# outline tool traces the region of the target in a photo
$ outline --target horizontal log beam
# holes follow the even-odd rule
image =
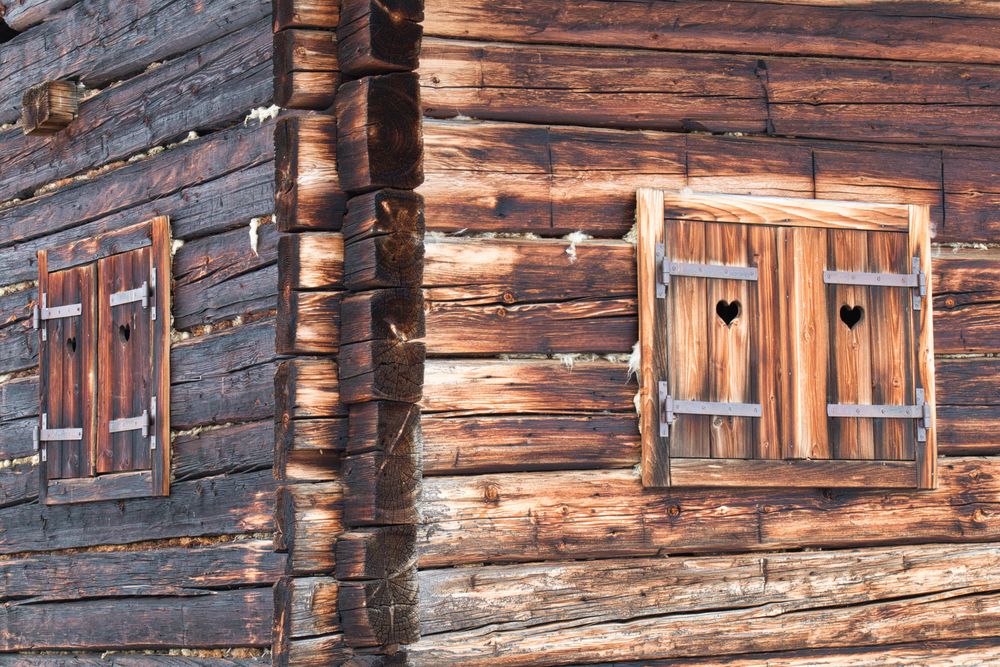
[[[333,32],[320,30],[289,29],[274,33],[274,103],[284,108],[324,110],[332,106],[339,81],[339,69],[336,37]]]
[[[326,481],[339,479],[341,459],[347,444],[348,424],[345,418],[331,419],[302,419],[278,420],[275,426],[275,449],[274,472],[276,479],[294,481]]]
[[[340,630],[338,622],[338,584],[332,577],[281,577],[273,587],[274,614],[273,643],[279,654],[288,654],[292,641],[299,638],[338,634]]]
[[[279,355],[336,354],[339,348],[341,332],[341,292],[305,292],[291,291],[280,296],[278,303],[276,340],[275,344]]]

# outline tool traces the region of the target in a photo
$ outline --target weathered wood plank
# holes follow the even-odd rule
[[[338,375],[338,365],[333,359],[322,357],[297,357],[281,361],[274,376],[274,396],[276,407],[276,414],[280,420],[307,418],[323,418],[347,416],[347,410],[341,399]]]
[[[78,0],[3,0],[0,15],[8,26],[14,30],[21,32],[34,25],[50,19],[59,11],[73,4]]]
[[[279,120],[275,128],[274,141],[276,158],[275,167],[275,212],[279,231],[339,230],[347,203],[347,198],[340,185],[336,161],[337,130],[335,118],[325,115],[287,116]]]
[[[177,55],[251,24],[269,14],[270,6],[266,0],[209,0],[190,7],[182,4],[150,0],[121,7],[112,0],[82,0],[19,39],[19,48],[5,50],[6,57],[0,65],[0,78],[3,103],[0,107],[0,123],[11,122],[16,118],[21,93],[40,79],[78,78],[86,85],[93,88],[142,70],[151,63]],[[57,53],[47,47],[54,43],[61,44]]]
[[[342,4],[342,16],[337,31],[339,42],[339,55],[345,73],[356,76],[399,71],[417,70],[422,34],[421,23],[424,19],[424,0],[345,0]]]
[[[274,470],[276,478],[283,481],[326,481],[340,479],[340,465],[342,453],[346,450],[348,435],[348,420],[344,418],[328,419],[278,419],[275,425]]]
[[[116,86],[81,102],[79,116],[68,128],[54,137],[43,139],[24,137],[19,127],[0,133],[0,157],[8,167],[0,175],[0,200],[23,197],[42,185],[122,159],[181,138],[190,131],[206,132],[221,129],[244,117],[248,110],[268,103],[271,97],[270,74],[271,47],[266,32],[266,19],[262,19],[245,28],[227,35],[190,53],[136,76],[126,85]],[[200,85],[194,87],[191,82],[196,74]]]
[[[318,290],[331,291],[343,289],[344,267],[344,244],[342,235],[338,233],[315,232],[315,233],[286,234],[281,236],[278,247],[279,289],[282,293],[293,290]]]
[[[333,104],[335,92],[339,83],[339,66],[337,60],[337,44],[335,34],[329,31],[315,30],[290,29],[274,33],[274,102],[280,107],[294,109],[327,109]]]
[[[86,653],[74,651],[72,655],[65,654],[53,656],[34,654],[0,655],[0,664],[4,667],[109,667],[185,667],[258,667],[263,663],[257,658],[245,658],[194,657],[144,652],[134,653],[117,653],[109,655],[105,653]]]
[[[759,493],[736,489],[678,491],[667,494],[646,492],[633,471],[531,473],[449,478],[428,477],[424,482],[422,510],[425,521],[418,539],[421,567],[436,567],[461,563],[518,561],[810,547],[855,546],[947,541],[964,542],[997,540],[998,528],[990,518],[997,489],[996,458],[940,459],[938,489],[928,493],[812,490],[776,490],[768,495],[767,505],[761,505]],[[962,496],[962,505],[948,500]]]
[[[700,0],[616,5],[610,18],[607,4],[598,0],[560,0],[543,4],[522,0],[428,0],[424,28],[428,36],[510,42],[672,50],[824,56],[902,60],[1000,63],[1000,30],[989,16],[963,16],[962,5],[936,3],[924,13],[906,14],[909,3],[867,3],[848,7],[840,3],[802,3],[796,7],[781,3],[733,3],[725,6]],[[906,35],[905,39],[886,40],[886,34]]]
[[[331,577],[282,577],[275,585],[273,594],[274,608],[273,641],[274,651],[280,655],[287,654],[293,639],[334,634],[340,631],[338,612],[338,582]]]
[[[340,2],[336,0],[273,0],[273,15],[275,32],[289,28],[317,28],[331,30],[335,29],[339,23],[340,9]]]
[[[343,492],[340,482],[333,481],[320,483],[286,484],[279,487],[274,508],[274,519],[275,531],[274,546],[275,550],[288,553],[287,573],[292,574],[330,573],[335,567],[334,545],[338,536],[343,531],[342,508]]]

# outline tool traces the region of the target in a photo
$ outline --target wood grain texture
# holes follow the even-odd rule
[[[329,31],[317,30],[289,29],[274,33],[274,102],[283,108],[321,110],[329,108],[333,103],[340,76],[337,54],[336,35]]]
[[[421,23],[424,18],[424,0],[345,0],[342,5],[342,16],[336,32],[340,41],[339,54],[345,72],[354,76],[400,71],[412,71],[417,69],[423,29]]]
[[[921,310],[913,312],[914,320],[912,326],[911,335],[915,337],[916,360],[913,380],[916,385],[924,388],[925,399],[929,407],[926,441],[914,443],[915,457],[918,467],[917,487],[924,489],[933,489],[937,480],[938,435],[936,407],[937,395],[934,358],[935,348],[933,320],[934,316],[934,278],[932,274],[930,254],[931,228],[929,212],[926,207],[911,206],[907,256],[916,258],[926,281],[926,296],[921,299]]]
[[[28,89],[22,97],[21,120],[22,132],[27,135],[48,135],[58,133],[71,123],[77,117],[79,106],[79,92],[74,81],[47,81]]]
[[[290,28],[315,28],[331,30],[336,28],[340,19],[340,3],[336,0],[274,0],[272,9],[274,32]]]
[[[339,534],[343,531],[342,510],[342,485],[336,481],[319,483],[287,484],[279,486],[274,504],[275,550],[288,553],[287,573],[297,575],[327,573],[335,568],[335,559],[333,547]]]
[[[275,212],[279,231],[339,230],[346,206],[346,196],[341,189],[336,164],[337,127],[334,117],[323,115],[290,116],[280,119],[275,127]]]

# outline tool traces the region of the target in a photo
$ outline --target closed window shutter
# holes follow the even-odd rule
[[[41,468],[48,479],[87,477],[93,473],[93,447],[95,431],[95,407],[93,403],[96,364],[95,313],[95,266],[89,265],[48,273],[46,253],[39,253],[39,327],[41,331],[40,356],[40,427],[38,435],[42,459]]]
[[[98,340],[100,361],[98,391],[97,472],[102,474],[135,470],[147,470],[151,467],[150,458],[151,417],[152,413],[153,341],[152,313],[155,305],[149,246],[101,259],[98,266],[99,284],[98,296],[99,320]]]

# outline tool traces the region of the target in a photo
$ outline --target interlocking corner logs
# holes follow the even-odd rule
[[[41,83],[28,89],[22,96],[21,119],[22,130],[25,135],[49,135],[57,133],[67,127],[79,114],[79,89],[75,81],[55,80]]]
[[[640,408],[643,482],[648,486],[807,487],[840,488],[935,488],[936,440],[929,207],[638,190],[637,194],[639,310],[641,362]]]
[[[47,504],[55,504],[169,495],[170,447],[170,335],[171,247],[169,218],[158,217],[102,237],[98,242],[75,244],[38,251],[39,301],[33,313],[39,339],[39,423],[34,430],[34,446],[39,455],[39,497]]]
[[[283,481],[277,495],[275,549],[289,553],[289,573],[275,588],[273,664],[386,664],[406,659],[402,646],[418,639],[416,541],[422,472],[421,401],[425,360],[423,296],[424,218],[422,196],[412,191],[423,182],[421,112],[416,65],[422,36],[423,1],[365,1],[274,0],[274,95],[276,104],[298,112],[280,117],[276,129],[275,183],[279,285],[276,350],[287,357],[276,371],[275,475]],[[305,625],[295,623],[296,610],[312,604],[312,620]],[[320,597],[331,602],[317,607]]]

